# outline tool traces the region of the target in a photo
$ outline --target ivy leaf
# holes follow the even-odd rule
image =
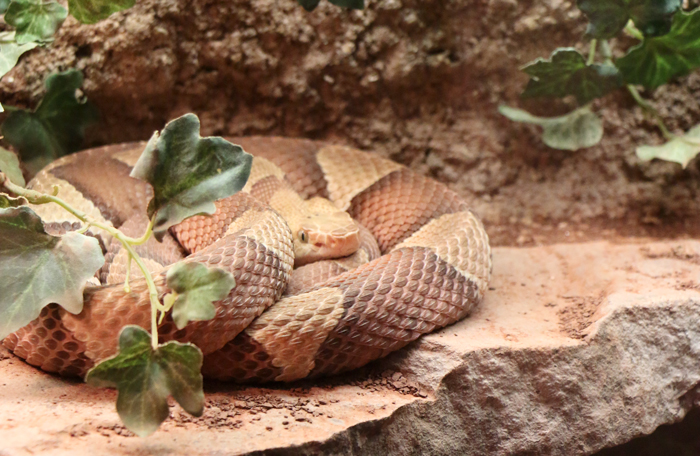
[[[636,149],[636,153],[639,158],[644,161],[649,161],[656,158],[681,164],[684,169],[691,160],[700,153],[700,124],[689,130],[686,134],[675,138],[659,146],[651,146],[647,145],[641,146]]]
[[[83,290],[87,282],[104,263],[104,258],[97,239],[73,232],[58,237],[47,234],[38,215],[27,206],[0,209],[0,293],[0,339],[22,327],[38,317],[42,308],[51,303],[57,303],[69,312],[77,314],[83,309]]]
[[[320,0],[297,0],[300,5],[305,9],[308,11],[312,11],[317,7],[320,2]]]
[[[333,4],[342,7],[344,7],[352,9],[363,9],[364,7],[364,0],[328,0]]]
[[[586,33],[594,38],[601,39],[609,39],[618,34],[625,26],[630,19],[634,21],[636,27],[646,36],[658,36],[668,33],[675,13],[680,9],[682,1],[678,0],[577,0],[577,6],[588,18],[590,22]]]
[[[51,38],[61,25],[67,16],[67,10],[56,1],[44,2],[41,0],[12,0],[5,15],[5,21],[16,28],[16,43],[21,44],[37,41],[45,41]]]
[[[110,16],[111,14],[133,7],[136,0],[68,0],[69,10],[70,14],[79,21],[84,24],[93,24]]]
[[[587,107],[580,108],[564,116],[545,118],[535,116],[523,110],[513,108],[506,106],[499,106],[499,112],[513,121],[543,126],[543,142],[550,147],[562,150],[576,150],[593,146],[602,140],[603,131],[602,120]]]
[[[26,184],[21,170],[19,161],[16,155],[10,151],[0,147],[0,172],[3,172],[10,180],[14,184],[24,187]]]
[[[0,44],[0,78],[12,69],[17,63],[20,56],[24,53],[38,46],[38,43],[30,42],[32,43],[19,44],[10,41],[14,40],[15,32],[6,32],[1,34],[2,40],[8,42]]]
[[[167,229],[187,218],[199,214],[213,214],[215,210],[214,201],[230,196],[241,190],[247,181],[252,166],[252,156],[244,152],[242,148],[219,137],[200,137],[200,121],[194,114],[187,114],[168,123],[160,134],[155,132],[132,171],[131,176],[148,182],[154,187],[154,198],[149,202],[148,211],[149,218],[155,215],[154,234],[160,240]]]
[[[524,67],[523,71],[532,77],[522,95],[524,98],[541,97],[551,97],[560,98],[573,94],[579,104],[584,104],[592,100],[603,96],[621,86],[623,81],[618,69],[611,65],[603,65],[597,64],[587,65],[584,57],[577,51],[572,48],[559,48],[552,53],[551,60],[538,59]]]
[[[658,37],[648,37],[640,44],[630,49],[626,55],[616,60],[616,64],[627,83],[642,85],[647,88],[653,89],[668,82],[671,78],[685,74],[696,68],[700,67],[700,7],[690,13],[680,12],[674,16],[672,28],[668,34]]]
[[[179,263],[169,269],[166,277],[167,285],[175,292],[164,297],[164,302],[168,307],[173,304],[172,317],[178,329],[182,329],[191,321],[200,321],[213,319],[217,311],[212,302],[224,299],[235,286],[235,280],[232,274],[220,268],[214,268],[210,269],[199,263]]]
[[[8,195],[0,192],[0,208],[18,207],[22,205],[26,205],[27,203],[26,199],[22,197],[17,198],[11,197]]]
[[[86,382],[96,387],[116,387],[118,391],[117,411],[121,419],[128,429],[142,437],[152,434],[169,415],[167,398],[170,394],[187,412],[194,416],[201,416],[204,407],[203,380],[200,372],[202,363],[202,353],[196,346],[173,341],[160,345],[154,350],[151,344],[151,335],[139,326],[125,326],[119,335],[119,354],[104,360],[91,369],[86,376]]]
[[[97,120],[97,111],[91,103],[77,99],[76,92],[84,82],[81,72],[76,70],[70,70],[65,72],[54,74],[48,77],[45,84],[47,90],[45,95],[34,112],[23,110],[13,110],[2,125],[2,132],[8,142],[18,149],[23,160],[43,159],[52,160],[79,149],[84,138],[85,129]]]
[[[633,21],[636,27],[646,36],[662,36],[670,31],[675,13],[679,11],[682,4],[682,0],[639,0],[630,2],[630,17]]]
[[[333,4],[341,7],[345,7],[353,9],[364,9],[364,0],[329,0],[329,2]],[[298,3],[308,11],[312,11],[317,7],[321,0],[297,0]]]

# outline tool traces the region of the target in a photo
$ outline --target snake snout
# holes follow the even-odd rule
[[[338,258],[353,254],[360,247],[359,228],[355,222],[348,216],[346,222],[343,226],[334,225],[333,229],[327,229],[327,227],[307,227],[305,229],[309,235],[309,241],[317,250],[319,256],[326,258]]]
[[[295,247],[295,262],[296,266],[316,261],[344,257],[355,253],[360,247],[359,225],[345,212],[333,212],[335,213],[316,214],[310,217],[302,223],[298,242]]]

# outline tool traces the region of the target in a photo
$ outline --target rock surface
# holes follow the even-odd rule
[[[700,400],[700,241],[627,241],[562,244],[527,248],[498,247],[494,251],[494,279],[484,302],[470,318],[423,338],[392,356],[351,375],[319,382],[269,386],[264,388],[207,384],[207,408],[202,418],[190,418],[175,405],[161,430],[148,439],[137,438],[121,425],[114,410],[115,391],[96,389],[41,373],[3,351],[0,366],[0,454],[109,455],[327,454],[378,455],[532,454],[585,455],[650,432],[662,424],[678,421]]]

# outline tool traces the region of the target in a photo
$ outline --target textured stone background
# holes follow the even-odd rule
[[[539,141],[536,128],[514,124],[497,114],[498,104],[520,105],[540,114],[561,114],[572,107],[561,103],[539,102],[521,103],[518,96],[528,78],[517,69],[536,57],[548,57],[557,46],[586,45],[581,39],[586,22],[570,0],[369,0],[368,10],[349,12],[325,3],[309,15],[292,0],[140,0],[134,8],[93,26],[81,26],[69,18],[51,48],[32,51],[0,85],[3,103],[33,106],[41,95],[43,79],[51,72],[77,66],[86,74],[85,90],[103,113],[102,125],[90,135],[90,145],[146,138],[169,119],[192,110],[202,118],[204,134],[268,134],[322,138],[374,150],[436,177],[474,200],[474,205],[490,227],[496,244],[540,244],[541,227],[572,222],[585,224],[583,230],[611,229],[672,235],[697,229],[690,219],[699,215],[697,162],[682,170],[679,165],[659,162],[642,163],[634,156],[634,145],[661,142],[660,135],[626,93],[613,94],[596,105],[605,117],[606,137],[599,146],[575,153],[548,149]],[[672,129],[687,129],[700,121],[700,76],[697,72],[651,94]]]

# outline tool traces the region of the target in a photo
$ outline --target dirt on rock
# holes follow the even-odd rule
[[[700,351],[700,330],[697,326],[700,290],[686,286],[700,275],[699,241],[651,242],[631,239],[624,243],[596,242],[529,247],[499,247],[494,249],[494,275],[484,301],[468,318],[423,337],[405,348],[356,371],[324,379],[256,386],[205,382],[206,405],[202,417],[191,417],[171,400],[169,417],[154,435],[141,440],[122,425],[115,411],[116,392],[41,372],[0,348],[0,455],[63,455],[278,455],[477,454],[504,455],[521,454],[585,455],[653,431],[659,425],[680,420],[687,411],[700,405],[700,372],[696,364]]]

